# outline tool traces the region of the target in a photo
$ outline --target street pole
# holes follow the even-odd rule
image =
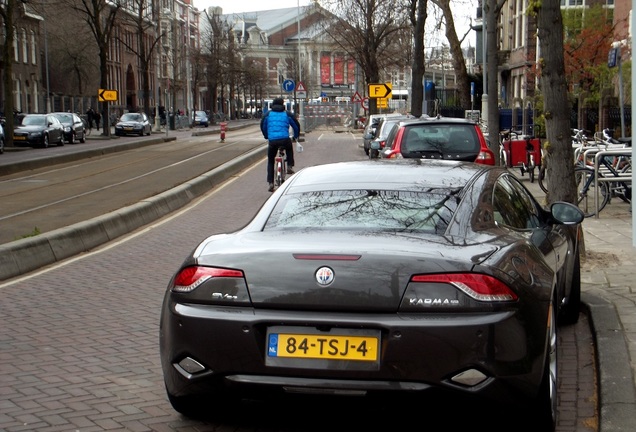
[[[483,78],[482,89],[482,120],[488,127],[488,101],[487,74],[487,34],[486,17],[486,13],[485,2],[488,0],[482,0],[482,45],[483,69],[482,74]],[[498,136],[497,131],[493,131],[495,132],[491,138],[494,139]]]
[[[299,82],[302,82],[301,52],[301,45],[300,22],[300,0],[297,0],[297,19],[298,41],[298,58],[299,78]],[[304,133],[305,129],[304,106],[304,99],[301,98],[298,102],[299,104],[299,120],[300,128]]]

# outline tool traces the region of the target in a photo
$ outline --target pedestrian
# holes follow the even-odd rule
[[[292,141],[289,134],[289,128],[291,127],[293,131],[293,138],[298,139],[300,132],[300,126],[298,121],[293,114],[285,109],[283,98],[277,98],[273,100],[271,107],[261,120],[260,127],[263,135],[269,142],[268,151],[267,174],[267,180],[270,192],[274,191],[274,167],[276,154],[280,145],[285,147],[287,162],[287,174],[293,174],[294,156]]]
[[[89,129],[92,129],[95,118],[95,111],[91,108],[90,106],[86,113],[87,120],[89,127]]]
[[[96,124],[96,128],[98,129],[100,128],[100,124],[101,116],[99,112],[95,112],[94,115],[95,122]]]

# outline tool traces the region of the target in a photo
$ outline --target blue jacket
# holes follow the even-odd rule
[[[298,122],[290,112],[286,111],[283,105],[272,105],[271,109],[268,112],[262,119],[260,123],[260,128],[265,139],[272,140],[279,140],[289,138],[289,127],[291,126],[293,130],[293,134],[294,138],[298,138],[300,134],[300,127]]]

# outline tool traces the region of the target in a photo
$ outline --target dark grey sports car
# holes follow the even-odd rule
[[[557,321],[572,323],[578,319],[580,299],[579,231],[584,214],[574,205],[559,202],[544,209],[506,168],[452,161],[376,160],[330,164],[301,169],[276,191],[247,226],[237,232],[211,236],[198,245],[170,281],[164,299],[160,323],[160,352],[168,398],[177,411],[190,415],[203,408],[208,412],[255,391],[360,395],[392,392],[415,393],[438,389],[475,396],[514,408],[545,431],[553,430],[556,419],[556,383]]]

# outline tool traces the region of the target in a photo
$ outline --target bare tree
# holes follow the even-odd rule
[[[363,72],[366,84],[379,83],[382,77],[380,73],[384,65],[394,65],[405,60],[399,54],[395,52],[393,43],[400,38],[401,32],[410,31],[407,10],[408,4],[402,1],[382,0],[325,0],[321,4],[337,13],[332,18],[325,20],[324,30],[330,37],[335,45],[356,61]],[[377,100],[371,97],[369,109],[370,114],[377,113]]]
[[[67,4],[74,10],[80,13],[84,20],[89,26],[97,44],[100,62],[100,88],[108,89],[108,52],[113,31],[116,24],[117,15],[121,8],[122,0],[66,0]],[[110,126],[107,115],[108,109],[108,102],[102,102],[101,106],[103,135],[110,135]]]
[[[4,38],[2,58],[4,69],[3,73],[4,99],[4,112],[6,121],[5,130],[9,131],[13,131],[14,125],[13,113],[14,109],[12,67],[15,60],[13,46],[15,36],[14,31],[14,22],[15,0],[8,0],[0,5],[0,12],[4,25]],[[13,145],[13,133],[5,133],[5,141],[8,147]]]
[[[134,43],[129,42],[126,38],[119,38],[119,41],[127,48],[137,56],[141,73],[141,87],[143,91],[142,97],[143,101],[143,109],[145,113],[150,113],[150,70],[152,63],[152,59],[162,37],[157,31],[157,21],[159,18],[158,10],[159,6],[158,2],[150,0],[134,0],[128,3],[120,15],[121,22],[128,25],[134,29],[136,37]]]
[[[574,182],[573,150],[571,144],[569,115],[570,111],[567,90],[567,82],[565,74],[563,24],[559,0],[545,0],[539,2],[532,3],[528,12],[537,16],[538,33],[540,52],[539,64],[540,72],[540,86],[544,100],[544,113],[547,139],[544,144],[545,156],[550,169],[546,171],[548,187],[547,202],[564,201],[576,204],[576,190]]]
[[[225,53],[225,48],[228,43],[228,36],[229,32],[228,23],[221,19],[221,15],[205,10],[206,25],[206,29],[202,34],[202,50],[207,57],[207,61],[205,75],[206,77],[212,105],[211,109],[214,114],[212,118],[213,123],[219,111],[218,99],[224,97],[223,91],[219,95],[219,89],[222,89],[222,84],[226,74],[223,69],[224,65],[223,57]]]
[[[460,106],[465,109],[471,108],[470,91],[470,84],[466,64],[461,45],[464,40],[472,30],[467,30],[465,34],[460,39],[457,34],[452,10],[450,4],[451,0],[431,0],[435,5],[439,7],[443,14],[445,25],[445,35],[449,44],[452,62],[456,77],[456,82]]]

